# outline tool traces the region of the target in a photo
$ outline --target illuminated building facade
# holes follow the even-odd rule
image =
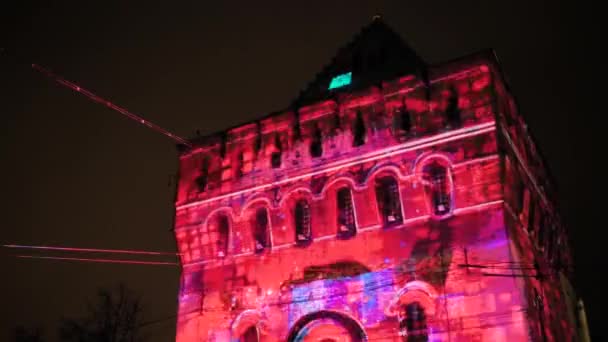
[[[182,150],[176,202],[175,234],[183,265],[176,336],[177,342],[212,341],[578,341],[577,299],[570,285],[572,266],[565,230],[556,207],[550,178],[509,92],[494,54],[490,50],[439,65],[428,65],[377,17],[354,38],[307,86],[289,108],[217,134],[192,140],[195,148]]]

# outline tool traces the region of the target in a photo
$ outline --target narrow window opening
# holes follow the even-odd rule
[[[308,243],[312,240],[311,230],[310,213],[310,207],[307,201],[302,199],[297,202],[295,206],[294,214],[295,224],[296,244],[300,245],[304,245]]]
[[[321,157],[323,153],[322,138],[322,134],[321,130],[318,125],[317,126],[316,124],[311,137],[310,153],[313,158]]]
[[[404,103],[401,109],[400,110],[400,119],[401,123],[400,127],[402,131],[407,132],[411,131],[411,115],[409,111],[405,105],[405,100]]]
[[[341,120],[340,115],[338,111],[336,111],[333,115],[332,119],[331,134],[335,135],[336,134],[341,130]]]
[[[361,111],[357,111],[353,131],[354,131],[354,135],[353,146],[360,146],[364,144],[365,143],[366,133],[366,129],[364,120]]]
[[[448,173],[447,168],[436,162],[426,167],[426,176],[430,186],[431,194],[432,207],[435,215],[443,215],[449,213],[451,209],[451,193],[448,181]]]
[[[446,116],[448,124],[456,127],[460,126],[461,122],[461,113],[458,105],[459,99],[458,94],[456,90],[452,88],[448,99],[446,110]]]
[[[256,253],[261,253],[266,249],[270,247],[269,224],[268,212],[266,208],[258,208],[255,213],[255,220],[253,225],[254,231],[253,233],[254,237],[254,248]]]
[[[274,140],[275,149],[271,154],[271,164],[272,168],[279,168],[281,165],[282,159],[281,161],[282,151],[282,147],[281,140],[279,136],[279,134],[275,134],[275,142]]]
[[[273,152],[271,156],[271,160],[272,168],[279,168],[281,165],[281,153],[279,152]]]
[[[354,236],[356,232],[356,228],[352,198],[351,192],[349,188],[341,188],[337,193],[337,202],[338,216],[337,214],[338,222],[338,237],[343,238],[348,238]]]
[[[296,111],[295,116],[295,121],[294,121],[292,141],[295,143],[301,140],[302,138],[302,133],[300,124],[300,120],[299,115]]]
[[[229,240],[229,218],[225,215],[219,215],[217,225],[218,223],[218,240],[217,251],[218,257],[224,257],[228,254]]]
[[[239,340],[239,342],[258,342],[259,340],[258,331],[255,325],[254,325],[245,330],[245,331]]]
[[[428,335],[427,320],[424,308],[417,302],[415,302],[402,306],[401,318],[399,323],[403,342],[424,342],[428,341]]]
[[[239,178],[243,177],[245,173],[244,167],[245,165],[244,154],[242,151],[240,154],[239,152],[237,156],[236,174],[237,178]]]
[[[386,227],[402,223],[403,222],[398,184],[394,177],[387,176],[381,178],[376,181],[376,198],[383,224]]]

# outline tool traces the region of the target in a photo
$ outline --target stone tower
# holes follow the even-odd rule
[[[486,51],[437,65],[428,65],[378,17],[343,48],[285,110],[204,138],[193,139],[194,148],[181,150],[176,205],[175,233],[183,267],[179,297],[177,341],[577,341],[576,298],[570,284],[572,265],[565,233],[545,165],[515,105],[493,51]]]

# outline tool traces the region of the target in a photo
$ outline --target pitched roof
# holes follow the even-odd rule
[[[363,89],[380,82],[408,75],[417,75],[422,81],[427,81],[428,66],[406,42],[377,15],[373,18],[371,23],[363,28],[348,44],[339,49],[332,59],[298,95],[287,108],[295,109],[302,106],[333,98],[337,94],[341,92],[348,92],[359,89]],[[247,123],[241,123],[223,131],[190,139],[191,143],[203,145],[212,141],[225,139],[225,131],[241,126]],[[353,74],[350,84],[330,90],[329,86],[334,77],[350,72]],[[284,109],[267,114],[256,121],[284,113]]]
[[[424,79],[426,78],[426,64],[409,45],[378,16],[375,16],[370,24],[362,28],[360,32],[346,45],[338,50],[334,57],[299,94],[292,102],[292,106],[297,106],[330,98],[336,93],[344,90],[351,91],[358,88],[363,88],[378,82],[410,74],[415,74]],[[349,85],[329,90],[333,77],[352,72],[352,80]]]

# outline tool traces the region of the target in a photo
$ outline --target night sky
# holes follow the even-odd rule
[[[560,208],[568,225],[575,255],[576,287],[585,300],[594,338],[601,336],[603,289],[600,280],[608,265],[602,253],[606,224],[600,219],[606,199],[600,192],[600,114],[605,111],[605,99],[590,95],[603,84],[595,74],[606,68],[592,49],[598,41],[591,34],[600,24],[586,17],[593,9],[567,8],[556,2],[502,1],[406,1],[363,3],[330,1],[297,4],[246,2],[232,6],[202,1],[176,5],[172,2],[47,1],[16,8],[0,5],[0,45],[21,56],[25,62],[37,62],[180,135],[191,137],[198,128],[204,135],[285,107],[330,59],[339,47],[347,43],[378,12],[427,62],[437,63],[490,47],[495,48],[520,107],[558,183]],[[1,179],[1,243],[173,251],[177,248],[171,231],[177,151],[173,141],[79,95],[6,58],[0,56]],[[16,259],[8,249],[0,251],[1,281],[0,340],[6,340],[16,324],[44,327],[51,341],[55,340],[57,323],[61,316],[76,316],[84,312],[84,302],[100,287],[110,287],[122,281],[142,295],[148,321],[175,315],[179,268],[168,266],[133,266]],[[170,341],[174,335],[174,318],[145,328],[152,341]]]

